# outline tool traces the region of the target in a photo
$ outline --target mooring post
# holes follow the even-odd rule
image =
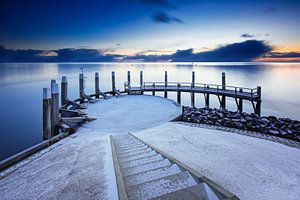
[[[243,98],[239,98],[238,110],[240,114],[241,113],[243,112]],[[242,87],[239,91],[241,94],[243,91]]]
[[[62,76],[61,87],[61,105],[63,105],[67,104],[67,100],[68,96],[67,96],[68,94],[68,90],[67,92],[68,88],[67,78],[66,76]]]
[[[205,107],[208,108],[209,108],[209,95],[208,91],[205,95]],[[207,89],[209,89],[209,86],[207,86]]]
[[[168,97],[167,90],[167,86],[168,78],[167,71],[165,71],[165,86],[164,97],[167,98]]]
[[[180,85],[181,87],[180,83],[177,83],[177,103],[180,104],[181,104],[181,96]]]
[[[116,88],[115,83],[115,73],[113,70],[111,76],[112,74],[112,90],[113,96],[115,96],[115,92]]]
[[[155,83],[153,83],[153,86],[152,95],[155,96]]]
[[[255,113],[260,116],[261,114],[261,86],[257,86],[257,94],[258,96],[256,106]]]
[[[59,115],[59,99],[58,84],[51,81],[51,136],[54,136],[58,134],[59,132],[59,120],[60,122]]]
[[[83,73],[80,73],[79,76],[79,93],[80,103],[84,103],[84,93],[83,95],[84,91],[84,77]]]
[[[140,80],[141,94],[143,94],[144,93],[143,88],[143,71],[140,71]]]
[[[225,72],[222,72],[222,90],[226,90],[226,77]],[[226,109],[226,97],[227,96],[223,95],[221,97],[221,109]]]
[[[43,88],[43,140],[46,140],[50,138],[51,136],[51,93],[50,88]]]
[[[97,98],[98,99],[100,95],[99,94],[100,90],[100,86],[99,73],[97,72],[95,72],[95,98]]]
[[[196,72],[192,71],[192,79],[191,88],[192,92],[191,93],[191,106],[194,107],[195,107],[195,92],[194,94],[193,90],[195,86],[195,73]]]

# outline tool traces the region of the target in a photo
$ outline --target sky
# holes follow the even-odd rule
[[[0,43],[7,56],[9,49],[11,54],[17,50],[26,50],[31,49],[44,51],[39,56],[56,56],[61,49],[73,49],[97,50],[102,55],[116,55],[119,60],[122,55],[132,59],[136,56],[151,56],[176,54],[177,51],[192,50],[191,54],[198,54],[202,52],[210,52],[226,46],[238,43],[243,44],[247,41],[255,41],[263,43],[270,50],[254,57],[248,57],[255,60],[300,60],[300,4],[300,0],[254,0],[250,1],[218,0],[111,0],[0,0]]]

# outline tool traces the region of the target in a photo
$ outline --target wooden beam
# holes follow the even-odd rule
[[[50,88],[43,88],[43,140],[47,140],[47,139],[51,138],[51,93]]]
[[[165,86],[164,97],[167,98],[168,96],[167,90],[167,86],[168,84],[167,85],[168,79],[168,75],[166,70],[165,72]]]
[[[255,113],[260,116],[261,114],[261,87],[259,86],[257,86],[257,93],[258,97],[255,110]]]
[[[95,98],[97,98],[98,99],[100,95],[99,93],[100,91],[100,85],[99,74],[97,71],[95,74]]]
[[[58,84],[53,82],[51,86],[51,120],[51,137],[57,135],[59,132],[59,120],[60,122],[59,115],[59,97],[58,88]]]
[[[84,95],[83,97],[84,89],[84,77],[83,73],[80,73],[79,76],[79,96],[81,105],[83,102],[84,104]]]
[[[141,94],[143,94],[144,93],[143,88],[143,71],[140,71],[140,80]]]
[[[68,88],[67,77],[65,76],[62,77],[61,86],[61,105],[63,105],[67,104],[68,92]]]
[[[115,82],[115,73],[113,70],[111,74],[112,78],[112,86],[113,96],[115,96],[116,87]]]
[[[226,90],[226,77],[225,72],[222,72],[222,90]],[[221,109],[226,109],[226,97],[227,96],[223,95],[221,97]]]
[[[181,86],[179,82],[177,85],[177,103],[180,104],[181,104],[181,95],[180,86]]]
[[[191,106],[194,107],[195,107],[195,93],[192,91],[191,91]],[[194,89],[195,85],[195,73],[196,72],[192,71],[192,78],[191,89],[192,90]]]
[[[238,109],[239,113],[242,113],[243,111],[243,98],[239,98]],[[242,93],[243,91],[243,89],[241,89],[238,91]]]

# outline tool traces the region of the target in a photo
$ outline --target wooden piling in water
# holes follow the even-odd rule
[[[115,73],[113,70],[111,74],[112,78],[112,88],[113,96],[115,96],[116,87],[115,82]]]
[[[205,107],[208,108],[209,108],[209,93],[205,93],[207,94],[204,94],[205,100]],[[206,89],[209,89],[209,86],[206,86]]]
[[[180,85],[181,87],[180,83],[177,83],[177,103],[180,104],[181,104],[181,96]]]
[[[144,94],[143,87],[143,71],[140,71],[140,84],[141,90],[141,94]]]
[[[226,90],[226,77],[225,72],[222,72],[222,90]],[[226,109],[226,97],[227,96],[223,95],[221,97],[221,107],[220,105],[221,109]]]
[[[261,87],[259,86],[257,86],[257,91],[258,99],[256,104],[255,113],[260,116],[261,114]]]
[[[68,92],[68,88],[67,77],[65,76],[62,77],[61,86],[61,105],[63,105],[67,104]]]
[[[51,138],[51,93],[50,88],[43,88],[43,140],[47,140],[47,139]]]
[[[80,73],[79,76],[79,93],[80,103],[84,103],[84,77],[83,73]]]
[[[51,136],[54,136],[58,134],[59,132],[59,120],[60,122],[59,115],[59,99],[58,84],[51,81]]]
[[[239,113],[242,113],[243,111],[243,98],[239,98],[238,109]],[[241,94],[243,91],[242,87],[239,91]]]
[[[192,71],[192,76],[191,91],[192,91],[191,94],[191,107],[195,107],[195,92],[194,94],[193,90],[195,86],[195,73],[196,72]]]
[[[97,100],[100,96],[100,93],[99,95],[100,91],[100,85],[99,74],[97,71],[95,74],[95,98],[97,98]]]
[[[153,83],[153,86],[152,95],[155,96],[155,83]]]
[[[165,71],[165,86],[164,97],[167,98],[168,96],[167,90],[167,86],[168,78],[167,71]]]

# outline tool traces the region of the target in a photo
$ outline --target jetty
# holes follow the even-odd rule
[[[115,72],[110,73],[112,86],[110,91],[100,91],[100,76],[98,72],[95,73],[95,93],[86,95],[85,88],[84,73],[79,73],[79,98],[71,101],[68,96],[68,83],[66,75],[62,77],[59,94],[59,85],[55,80],[51,80],[50,88],[43,88],[43,142],[1,162],[0,169],[7,169],[2,176],[2,180],[19,167],[9,167],[42,150],[60,140],[72,134],[81,124],[98,119],[101,126],[97,125],[99,133],[107,132],[104,140],[108,141],[107,136],[111,134],[110,140],[119,199],[181,199],[186,196],[190,199],[240,199],[222,186],[194,170],[170,155],[133,135],[128,133],[140,128],[150,128],[156,125],[147,116],[152,114],[141,112],[145,107],[150,106],[146,100],[141,108],[135,108],[135,113],[143,113],[129,119],[133,120],[144,117],[143,125],[135,125],[133,121],[126,121],[126,115],[135,115],[131,109],[123,113],[121,108],[114,110],[108,106],[107,112],[113,112],[124,117],[118,122],[112,123],[111,120],[116,120],[120,117],[113,117],[108,114],[110,122],[105,122],[106,115],[99,119],[99,110],[93,115],[93,111],[85,112],[90,107],[96,106],[98,101],[105,102],[121,99],[127,96],[143,96],[149,91],[151,95],[144,96],[149,98],[159,92],[164,92],[164,97],[154,97],[161,99],[165,99],[175,107],[177,112],[160,119],[163,111],[168,114],[166,110],[168,106],[161,107],[161,112],[156,111],[159,115],[153,114],[160,123],[176,119],[181,115],[181,93],[186,92],[191,94],[191,105],[195,106],[195,93],[203,93],[206,107],[209,108],[210,95],[218,96],[221,108],[226,110],[226,98],[235,98],[239,112],[243,112],[243,100],[251,101],[256,114],[260,116],[261,104],[261,87],[249,88],[226,85],[225,73],[222,73],[222,85],[196,83],[194,71],[192,74],[190,83],[176,82],[168,82],[168,75],[165,71],[165,82],[143,82],[143,71],[140,72],[140,84],[136,87],[131,81],[130,70],[127,74],[123,89],[116,88]],[[177,103],[167,99],[169,92],[177,92]],[[84,167],[88,167],[90,159],[94,159],[93,154],[86,160],[80,157],[80,162],[86,162]],[[95,144],[89,142],[91,147],[81,144],[83,148],[93,149]],[[72,175],[62,175],[70,179],[74,179]],[[79,193],[70,194],[69,190],[69,197],[73,197]],[[96,190],[87,195],[94,195]],[[63,195],[62,191],[57,194]],[[102,151],[98,149],[95,153]],[[89,182],[88,186],[93,187]],[[88,177],[93,176],[88,173]],[[153,191],[148,190],[153,187]],[[97,168],[94,166],[93,171]]]

